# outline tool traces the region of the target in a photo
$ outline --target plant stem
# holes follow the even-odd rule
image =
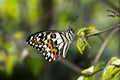
[[[63,64],[67,66],[76,72],[81,75],[81,73],[82,69],[79,67],[78,67],[74,64],[65,59],[61,57],[59,57],[58,61]]]
[[[100,58],[103,54],[103,52],[106,47],[108,43],[116,32],[120,29],[120,28],[117,28],[113,30],[107,37],[103,43],[96,56],[93,62],[93,66],[94,65],[98,62]],[[120,26],[120,24],[116,26],[116,27]],[[105,31],[105,30],[104,29],[104,31]]]
[[[85,36],[87,39],[89,37],[98,35],[109,30],[111,30],[115,28],[119,28],[120,26],[120,24],[117,25],[104,30],[91,34]]]

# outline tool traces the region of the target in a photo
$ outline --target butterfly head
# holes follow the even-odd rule
[[[74,30],[70,27],[69,26],[68,32],[74,35],[75,34]]]

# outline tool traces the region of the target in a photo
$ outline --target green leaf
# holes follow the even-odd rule
[[[15,33],[14,36],[15,38],[19,39],[23,37],[23,33],[20,31],[19,31]]]
[[[95,80],[96,74],[97,74],[96,71],[97,73],[100,69],[100,67],[101,63],[96,64],[94,67],[93,65],[90,67],[80,72],[84,75],[80,76],[79,77],[77,80]],[[95,74],[94,75],[94,73],[95,73]],[[90,76],[87,76],[88,75]]]
[[[105,68],[104,69],[102,76],[102,80],[107,80],[108,79],[113,80],[117,80],[117,79],[120,75],[120,67],[116,67],[119,66],[120,66],[120,59],[119,59],[116,57],[112,57],[108,63],[107,64]]]
[[[90,49],[90,46],[88,42],[87,41],[86,37],[84,36],[95,33],[96,32],[97,32],[99,31],[95,28],[97,27],[91,26],[87,27],[89,28],[85,28],[79,29],[77,33],[78,37],[77,43],[77,47],[81,54],[82,54],[86,47],[89,47]]]
[[[77,47],[81,54],[83,54],[83,52],[86,46],[84,42],[82,42],[84,41],[80,39],[82,38],[78,38],[77,43]]]
[[[95,26],[90,26],[86,28],[79,29],[77,33],[78,36],[83,37],[84,36],[85,37],[87,35],[92,34],[98,32],[98,31]]]
[[[94,66],[92,66],[86,69],[81,72],[83,75],[82,77],[81,75],[77,80],[94,80],[94,77],[96,76],[92,75],[87,77],[85,76],[84,75],[89,75],[93,73],[94,71]]]
[[[8,15],[15,19],[17,21],[19,18],[19,13],[18,4],[19,0],[5,0],[5,3],[2,8],[3,13]]]
[[[9,75],[11,75],[13,71],[15,63],[16,63],[17,59],[17,57],[16,56],[8,55],[6,61],[6,73]]]
[[[14,42],[10,41],[7,42],[3,45],[5,46],[3,46],[6,51],[10,54],[16,54],[18,50],[17,46]]]
[[[93,66],[89,67],[89,68],[82,71],[81,73],[84,74],[89,74],[93,73],[94,69],[94,66]]]

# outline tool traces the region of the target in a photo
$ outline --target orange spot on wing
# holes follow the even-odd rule
[[[54,57],[56,60],[58,57],[58,56],[55,52]]]
[[[58,57],[58,50],[52,46],[55,44],[49,39],[48,40],[47,45],[50,49],[50,51],[49,52],[54,54],[54,58],[57,59]]]
[[[51,40],[49,38],[48,40],[48,44],[47,42],[48,47],[52,48],[53,46],[53,44]]]
[[[53,48],[53,50],[51,47],[50,51],[51,53],[55,53],[56,54],[58,52],[57,49]]]
[[[33,43],[40,45],[41,43],[41,41],[32,40]]]
[[[49,48],[53,47],[51,43],[47,43],[48,47],[51,47]]]
[[[56,48],[54,48],[52,49],[51,47],[50,52],[53,53],[54,53],[54,58],[58,58],[58,53],[57,55],[58,52]]]
[[[40,45],[41,43],[41,41],[36,41],[36,43]]]

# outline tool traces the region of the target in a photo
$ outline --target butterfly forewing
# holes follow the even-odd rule
[[[38,32],[29,36],[28,37],[26,40],[26,41],[28,44],[29,45],[33,47],[42,52],[43,55],[45,59],[49,61],[53,61],[57,59],[59,57],[61,50],[62,49],[64,45],[64,41],[61,36],[59,32],[54,32],[46,31],[44,32]]]

